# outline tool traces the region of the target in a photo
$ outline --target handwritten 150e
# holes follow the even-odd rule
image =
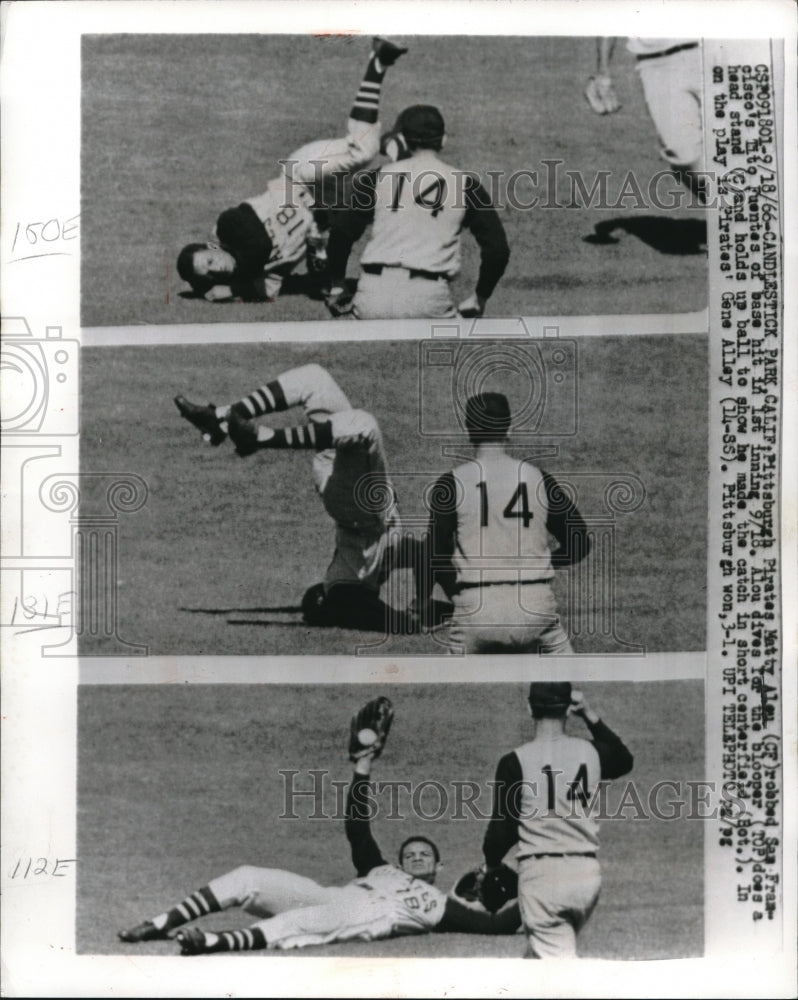
[[[55,248],[59,241],[75,241],[79,235],[79,227],[78,220],[80,216],[76,215],[62,223],[56,218],[43,222],[30,222],[23,227],[21,221],[16,224],[11,250],[11,254],[18,253],[23,255],[12,257],[9,263],[34,257],[64,255],[69,255],[72,251]]]

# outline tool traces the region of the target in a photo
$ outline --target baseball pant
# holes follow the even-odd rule
[[[520,653],[539,652],[549,654],[569,654],[573,652],[568,636],[561,624],[552,590],[547,581],[527,584],[493,584],[466,588],[453,596],[454,611],[444,639],[456,652],[464,648],[466,653]]]
[[[390,936],[397,922],[397,907],[395,901],[359,886],[325,887],[308,878],[288,871],[247,866],[242,866],[208,884],[223,907],[240,906],[249,914],[265,918],[252,925],[262,929],[270,948],[288,949],[352,939],[369,940]]]
[[[324,886],[311,879],[285,870],[244,865],[208,882],[209,887],[223,909],[235,906],[243,908],[249,914],[260,917],[269,917],[288,910],[317,905],[329,901],[331,892],[338,891]]]
[[[315,602],[307,621],[313,624],[393,633],[415,631],[414,623],[404,612],[393,609],[380,598],[380,591],[392,570],[414,565],[413,553],[403,544],[401,524],[388,471],[381,433],[375,417],[361,410],[355,410],[328,371],[316,363],[287,371],[279,376],[278,380],[288,406],[302,406],[308,419],[331,422],[334,447],[315,453],[313,460],[313,481],[328,514],[335,522],[335,550],[324,577],[325,602],[321,606]]]
[[[704,171],[702,96],[702,71],[700,46],[663,56],[639,60],[637,66],[650,116],[657,131],[661,146],[661,156],[676,170]]]
[[[309,420],[332,422],[334,447],[313,454],[313,482],[327,512],[336,524],[335,553],[325,576],[325,584],[356,583],[378,592],[386,574],[386,550],[392,547],[394,534],[401,528],[393,496],[393,488],[389,478],[380,429],[373,416],[361,410],[354,410],[345,395],[327,370],[315,363],[284,372],[277,378],[288,406],[301,406]]]
[[[359,410],[348,410],[331,415],[334,449],[319,454],[314,465],[314,479],[326,510],[336,523],[336,549],[325,576],[325,584],[328,588],[340,583],[357,583],[378,592],[387,575],[393,552],[401,540],[401,524],[394,498],[393,486],[388,475],[381,434],[374,416]]]
[[[319,905],[288,911],[255,924],[263,931],[270,948],[288,949],[327,944],[338,941],[357,940],[369,941],[389,937],[401,927],[403,933],[419,932],[417,928],[404,929],[400,922],[399,906],[394,898],[388,898],[356,884],[331,890],[327,901]]]
[[[527,941],[527,958],[576,958],[576,936],[591,914],[598,900],[601,883],[599,862],[594,858],[575,855],[567,856],[530,858],[521,860],[519,870],[519,903]]]
[[[324,178],[336,173],[352,171],[367,165],[379,152],[381,126],[379,122],[372,124],[349,118],[347,125],[347,133],[345,137],[317,140],[296,150],[285,160],[280,161],[287,176],[296,182],[312,187]]]
[[[283,391],[287,407],[301,406],[309,420],[328,420],[331,414],[352,408],[348,399],[328,371],[319,364],[308,364],[283,372],[277,379]]]
[[[354,313],[358,319],[441,318],[453,318],[457,315],[451,294],[449,281],[444,278],[433,279],[422,276],[415,276],[405,267],[384,267],[380,274],[362,273],[358,281],[358,288],[353,301]]]

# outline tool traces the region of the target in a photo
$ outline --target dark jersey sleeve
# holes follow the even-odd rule
[[[598,753],[600,762],[602,779],[614,779],[628,773],[632,770],[634,760],[633,756],[622,741],[601,719],[594,723],[585,720],[592,737],[592,742]]]
[[[328,218],[330,231],[327,248],[328,262],[328,274],[333,287],[342,286],[346,276],[347,265],[352,248],[373,220],[374,214],[375,187],[377,171],[359,171],[341,178],[340,183],[341,196],[328,206]]]
[[[216,226],[216,233],[220,243],[233,254],[236,260],[237,273],[236,277],[242,280],[258,277],[268,262],[272,251],[272,245],[261,221],[249,203],[243,203],[235,208],[227,209],[219,215]]]
[[[491,867],[497,866],[518,840],[518,828],[519,820],[517,794],[523,778],[521,764],[514,750],[500,759],[496,769],[492,815],[483,842],[483,853],[486,863]]]
[[[430,519],[428,528],[426,566],[429,587],[428,594],[432,594],[432,586],[437,582],[450,597],[457,577],[451,560],[455,550],[455,539],[457,527],[456,502],[457,494],[455,477],[451,471],[441,476],[434,484],[429,494],[430,502]]]
[[[444,915],[441,921],[434,929],[439,932],[454,932],[484,934],[513,934],[519,929],[521,922],[519,906],[516,900],[508,903],[495,913],[491,913],[468,906],[450,896],[446,901]]]
[[[216,235],[221,245],[232,254],[236,261],[235,272],[229,282],[233,295],[247,301],[263,300],[265,296],[262,281],[263,271],[271,256],[272,244],[261,221],[250,204],[245,202],[234,208],[227,209],[219,215],[216,226]]]
[[[352,860],[358,876],[365,875],[374,868],[387,863],[373,837],[370,825],[370,814],[374,804],[371,795],[371,784],[368,778],[362,775],[355,774],[349,787],[346,808],[345,831],[350,845]]]
[[[554,477],[547,473],[543,473],[543,478],[549,510],[547,520],[547,529],[558,541],[559,547],[552,555],[552,561],[556,568],[572,565],[586,557],[590,550],[591,544],[585,521],[575,505],[560,486]]]
[[[479,245],[481,253],[479,274],[475,292],[480,298],[487,299],[491,296],[509,261],[510,251],[503,225],[488,193],[475,175],[468,174],[464,187],[466,210],[463,226],[470,230]]]

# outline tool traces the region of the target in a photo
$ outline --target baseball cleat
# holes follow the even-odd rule
[[[158,929],[151,921],[147,920],[129,929],[118,932],[118,938],[122,941],[128,943],[136,943],[153,940],[166,939],[168,936],[165,930]]]
[[[210,403],[204,406],[193,403],[179,395],[174,397],[174,401],[182,417],[186,419],[202,433],[204,439],[212,445],[217,446],[224,442],[227,436],[226,432],[222,429],[221,422],[216,415],[215,406]]]
[[[180,930],[175,934],[175,939],[179,944],[181,948],[181,955],[194,955],[201,954],[207,951],[207,944],[205,935],[203,931],[196,927],[192,927]]]
[[[372,43],[372,51],[384,67],[392,66],[400,56],[408,51],[407,46],[401,46],[397,44],[379,36],[374,36]]]
[[[228,420],[228,432],[237,454],[241,457],[246,457],[254,453],[259,447],[257,426],[254,421],[243,419],[232,410]]]

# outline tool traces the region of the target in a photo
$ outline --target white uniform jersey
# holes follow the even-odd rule
[[[387,864],[371,870],[368,874],[355,880],[351,884],[358,886],[391,904],[390,912],[393,923],[392,934],[403,935],[429,931],[443,920],[447,897],[440,890],[392,865]]]
[[[519,861],[537,853],[574,854],[595,852],[598,847],[598,825],[589,815],[586,807],[594,794],[601,776],[599,755],[594,745],[586,740],[562,734],[553,738],[536,739],[514,750],[523,770],[519,809],[519,842],[518,855]]]
[[[460,236],[466,212],[465,188],[467,175],[443,162],[431,150],[421,150],[411,157],[382,167],[375,180],[374,217],[371,238],[362,254],[361,263],[420,270],[453,278],[460,270]]]
[[[547,526],[548,504],[542,472],[529,462],[518,460],[498,449],[495,453],[464,463],[453,470],[457,495],[456,518],[457,524],[453,563],[458,575],[458,583],[503,582],[550,580],[553,574]]]
[[[264,271],[268,273],[287,264],[297,264],[304,258],[307,238],[314,222],[313,211],[321,181],[332,173],[353,170],[367,165],[378,151],[380,124],[369,124],[349,119],[346,137],[317,140],[300,148],[281,161],[282,169],[281,175],[269,183],[265,192],[248,200],[263,224],[272,243],[272,252]]]
[[[627,48],[629,52],[635,55],[655,55],[663,53],[671,49],[686,45],[697,44],[697,39],[673,38],[642,38],[632,37],[627,39]]]
[[[265,193],[247,200],[261,220],[272,244],[272,248],[265,272],[286,264],[296,264],[305,257],[307,236],[313,224],[313,198],[309,187],[291,182],[283,175],[269,183]]]

